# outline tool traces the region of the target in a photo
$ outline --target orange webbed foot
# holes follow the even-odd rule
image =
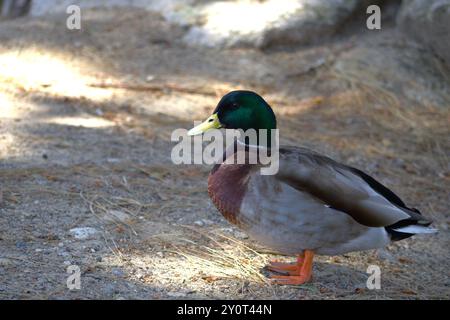
[[[292,275],[299,275],[303,262],[303,255],[300,255],[297,259],[297,263],[286,263],[275,261],[270,262],[267,268],[270,272],[271,271],[283,274]]]
[[[272,284],[293,285],[300,285],[309,282],[311,278],[311,275],[293,275],[287,276],[275,275],[271,275],[270,277]]]
[[[309,250],[305,250],[304,254],[298,257],[297,261],[298,262],[294,264],[274,262],[269,265],[267,269],[280,273],[289,274],[287,275],[279,275],[271,274],[270,277],[271,281],[276,284],[293,285],[298,285],[303,284],[311,280],[312,274],[312,268],[314,253]]]

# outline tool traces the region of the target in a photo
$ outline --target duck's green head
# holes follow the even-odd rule
[[[241,129],[245,131],[249,129],[267,129],[270,138],[270,129],[276,129],[276,119],[273,111],[267,102],[261,96],[254,92],[250,91],[239,90],[230,92],[221,99],[213,113],[206,121],[188,131],[188,135],[195,135],[200,134],[208,130],[221,128],[232,129]]]

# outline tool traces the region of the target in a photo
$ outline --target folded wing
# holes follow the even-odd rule
[[[428,226],[431,222],[423,217],[417,209],[407,207],[403,201],[393,192],[370,176],[359,170],[339,163],[329,158],[303,148],[289,147],[280,149],[280,170],[276,177],[282,181],[299,190],[311,194],[326,205],[349,215],[360,224],[372,227],[385,227],[396,239],[404,238],[418,232],[412,232],[411,226],[415,226],[414,230]],[[410,230],[404,237],[401,230]]]

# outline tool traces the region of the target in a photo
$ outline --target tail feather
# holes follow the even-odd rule
[[[393,230],[398,232],[412,234],[429,234],[438,232],[438,229],[432,228],[427,226],[419,225],[411,225],[407,226],[398,228],[393,228]]]
[[[420,211],[414,208],[408,208],[405,210],[412,218],[402,220],[392,225],[385,227],[390,236],[392,241],[397,241],[408,238],[416,234],[432,234],[438,232],[438,230],[429,226],[432,222],[421,215]]]

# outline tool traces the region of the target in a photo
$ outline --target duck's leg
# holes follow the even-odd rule
[[[275,261],[271,261],[267,267],[268,270],[270,271],[291,275],[299,275],[303,263],[304,257],[304,252],[297,257],[297,259],[296,263],[286,263]]]
[[[276,275],[271,275],[272,282],[277,284],[298,285],[303,284],[307,282],[311,279],[312,273],[312,268],[313,262],[314,252],[310,250],[305,250],[304,255],[300,269],[298,273],[293,274],[289,272],[291,275],[286,276]]]

